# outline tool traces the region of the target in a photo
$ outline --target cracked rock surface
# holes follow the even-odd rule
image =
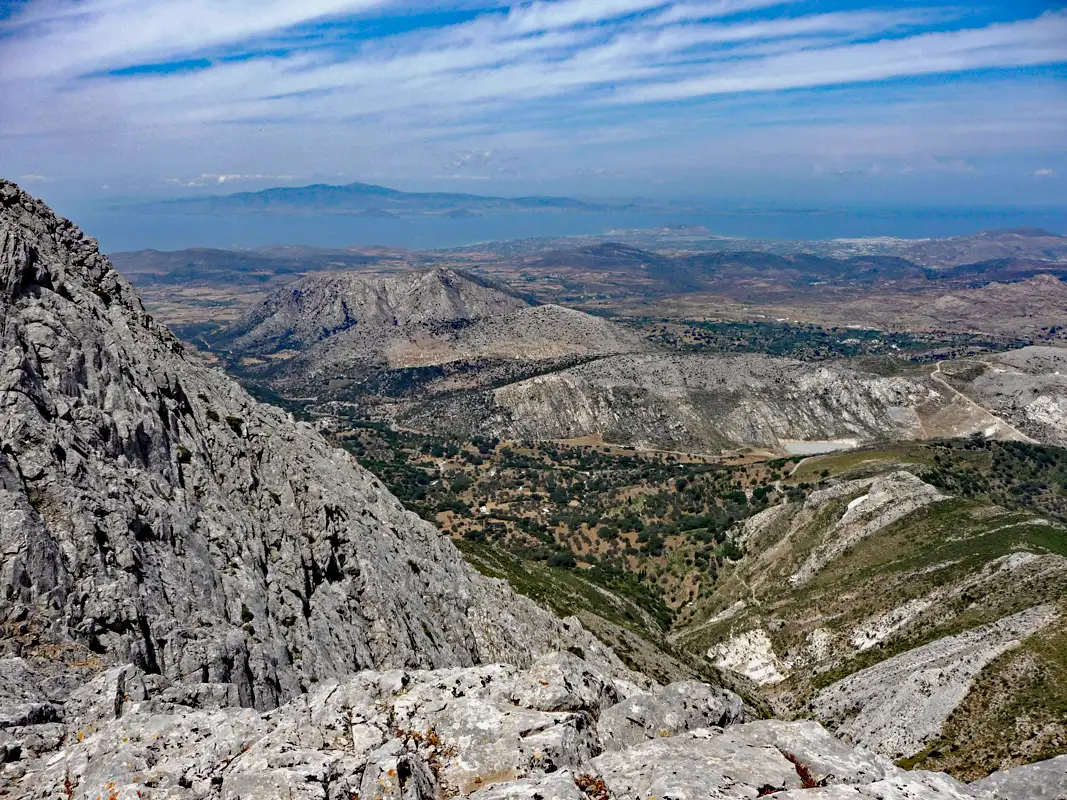
[[[611,798],[615,800],[752,798],[771,794],[791,798],[900,798],[942,800],[1045,797],[1017,792],[1063,778],[1061,759],[966,786],[940,773],[905,772],[878,755],[846,746],[815,722],[742,721],[739,702],[725,709],[715,725],[691,710],[693,693],[707,697],[709,688],[688,682],[660,688],[654,694],[661,717],[675,720],[674,726],[624,748],[611,738],[617,716],[650,699],[641,692],[615,704],[631,688],[568,652],[543,657],[526,670],[499,664],[454,669],[367,671],[322,686],[267,713],[247,708],[197,708],[175,701],[133,666],[119,666],[99,675],[84,694],[102,701],[69,708],[66,722],[14,727],[4,734],[13,755],[3,769],[9,796],[29,798],[247,798],[313,800],[391,798],[421,800],[468,796],[482,800]],[[121,681],[136,688],[133,698],[111,702],[111,691]],[[531,694],[531,683],[545,689]]]

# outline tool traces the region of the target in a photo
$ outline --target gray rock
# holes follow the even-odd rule
[[[973,782],[970,786],[985,800],[1067,800],[1067,754],[1034,764],[1010,769],[995,773],[983,779]]]
[[[606,750],[618,750],[636,745],[647,740],[711,726],[723,726],[741,722],[744,718],[743,704],[738,696],[731,692],[694,681],[684,681],[631,696],[603,713],[599,725],[601,741]]]
[[[48,703],[30,702],[6,705],[0,709],[0,729],[31,726],[56,721],[60,718],[60,711],[55,705]]]
[[[975,800],[978,796],[970,791],[967,786],[944,775],[936,773],[914,772],[904,774],[863,786],[849,786],[839,785],[823,788],[793,790],[773,795],[777,799],[798,800]]]
[[[607,674],[569,652],[559,652],[538,660],[528,669],[514,679],[508,699],[520,706],[545,711],[588,711],[597,716],[605,709],[617,704],[621,698],[620,690]]]
[[[427,764],[407,749],[401,740],[395,738],[378,750],[372,753],[359,788],[359,797],[405,800],[436,800],[436,781]]]
[[[120,717],[128,703],[142,701],[148,699],[148,690],[145,684],[143,674],[139,669],[131,665],[124,665],[106,670],[84,686],[74,691],[64,703],[64,715],[71,720],[77,720],[79,724],[88,725]]]
[[[1058,615],[1054,606],[1035,607],[957,635],[945,637],[857,672],[827,687],[814,698],[813,707],[816,717],[850,742],[867,747],[893,759],[913,755],[938,734],[951,713],[965,698],[975,677],[983,667],[1002,653],[1018,645],[1023,639],[1055,621]]]
[[[565,769],[541,778],[516,780],[479,790],[469,796],[474,800],[589,800],[589,796],[578,788],[576,781],[580,778],[569,770]]]
[[[575,669],[570,659],[552,656],[537,663],[531,672],[515,675],[513,670],[492,666],[434,674],[420,673],[411,675],[402,695],[386,701],[395,728],[416,738],[440,740],[462,755],[439,769],[443,781],[465,793],[490,783],[551,772],[564,767],[574,768],[601,751],[592,715],[583,711],[542,711],[514,704],[515,689],[545,680],[544,698],[568,697],[572,686],[567,679],[575,674],[591,674],[588,668]],[[552,668],[561,663],[572,668],[565,671]]]
[[[765,787],[780,789],[800,788],[801,782],[794,767],[774,746],[756,745],[725,738],[708,728],[675,736],[655,739],[626,750],[607,753],[592,760],[589,765],[594,773],[602,778],[615,800],[645,800],[650,797],[687,799],[708,798],[749,798]]]
[[[844,784],[866,784],[899,775],[901,771],[885,758],[869,752],[848,746],[817,723],[809,721],[787,722],[775,720],[764,720],[730,727],[724,731],[723,738],[758,746],[771,746],[808,773],[815,782],[829,785]]]
[[[328,683],[269,712],[232,708],[210,711],[178,707],[156,698],[127,704],[121,716],[69,732],[48,751],[29,753],[4,766],[2,775],[19,798],[119,796],[172,800],[255,797],[259,800],[349,800],[353,797],[427,800],[470,795],[481,800],[540,798],[544,800],[613,800],[754,798],[761,792],[789,798],[877,798],[885,800],[990,800],[994,797],[938,773],[906,772],[869,753],[853,750],[815,723],[770,720],[659,736],[619,750],[600,752],[601,731],[591,711],[543,711],[521,707],[508,700],[515,687],[546,679],[552,691],[564,693],[574,664],[565,656],[525,670],[502,664],[428,671],[366,671],[338,683]],[[1028,783],[1008,774],[1013,786],[1051,780],[1055,769],[1043,768]],[[674,694],[693,693],[692,682],[674,687]],[[545,664],[568,664],[568,670],[544,669]],[[11,749],[11,739],[0,738],[0,746]]]

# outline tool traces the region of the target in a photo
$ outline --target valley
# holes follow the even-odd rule
[[[634,669],[668,679],[697,675],[743,688],[778,716],[816,719],[847,738],[907,766],[931,766],[969,780],[1055,754],[1067,747],[1058,698],[1067,697],[1067,655],[1058,646],[1067,599],[1067,450],[1067,348],[1063,348],[1065,249],[1057,237],[1027,230],[941,242],[842,242],[748,250],[689,230],[665,248],[670,233],[632,235],[631,243],[538,241],[495,244],[472,251],[424,254],[415,271],[381,271],[381,265],[313,272],[248,304],[242,316],[222,315],[200,327],[195,343],[258,394],[313,422],[373,472],[410,508],[450,536],[473,566],[562,615],[575,615]],[[999,692],[992,706],[977,699]]]
[[[1067,652],[1059,648],[1067,599],[1067,450],[1014,440],[992,441],[979,433],[966,438],[875,445],[825,455],[781,457],[748,451],[727,458],[586,443],[445,439],[394,431],[380,423],[364,423],[338,432],[339,439],[409,506],[453,537],[468,560],[487,575],[507,578],[516,589],[561,614],[574,614],[633,666],[648,671],[650,647],[661,670],[665,652],[700,673],[701,662],[756,683],[775,715],[817,719],[855,741],[910,766],[936,767],[968,779],[1052,755],[1064,747],[1063,698],[1067,697]],[[916,705],[928,685],[898,687],[890,667],[918,675],[929,659],[934,699]],[[881,669],[889,677],[882,695],[853,699],[849,685],[868,686]],[[988,644],[951,651],[953,639],[976,629]],[[1003,635],[982,628],[1015,616],[1024,621]],[[890,726],[880,716],[889,708],[906,708]],[[978,699],[997,692],[992,708]]]

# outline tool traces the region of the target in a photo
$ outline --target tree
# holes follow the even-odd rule
[[[548,559],[548,565],[554,567],[568,568],[568,569],[576,567],[577,563],[573,553],[569,550],[560,550],[552,554]]]

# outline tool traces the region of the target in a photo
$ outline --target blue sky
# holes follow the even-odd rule
[[[104,198],[171,197],[315,182],[376,182],[407,189],[459,189],[486,194],[528,192],[598,196],[716,197],[727,202],[989,204],[1067,204],[1067,11],[1063,3],[824,0],[555,0],[511,4],[477,0],[437,3],[358,0],[0,0],[0,172],[45,196],[83,204]]]

